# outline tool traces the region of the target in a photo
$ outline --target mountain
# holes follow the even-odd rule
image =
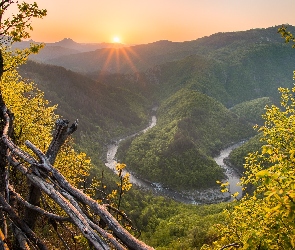
[[[94,50],[105,48],[110,48],[114,47],[116,48],[120,48],[125,46],[124,44],[112,43],[78,43],[74,41],[70,38],[64,38],[63,40],[53,43],[46,43],[46,46],[51,47],[59,46],[68,49],[72,49],[81,52],[96,51]]]
[[[157,113],[158,117],[158,122],[156,126],[127,144],[123,144],[121,149],[126,151],[121,152],[122,160],[137,175],[152,182],[160,183],[171,188],[182,190],[189,190],[210,187],[216,185],[216,181],[224,178],[223,172],[212,158],[215,155],[224,147],[232,143],[254,135],[254,132],[251,126],[240,119],[216,100],[196,91],[190,90],[183,88],[163,102]]]
[[[85,134],[90,133],[94,134],[100,132],[105,134],[99,136],[104,137],[104,141],[118,136],[122,133],[127,133],[140,128],[147,122],[148,118],[149,103],[136,87],[133,92],[128,89],[121,86],[109,85],[101,82],[95,81],[80,74],[70,71],[58,66],[49,65],[28,61],[27,64],[21,66],[19,71],[22,76],[28,79],[32,79],[45,94],[45,98],[51,101],[51,104],[58,104],[57,112],[64,117],[72,121],[79,119],[79,128],[78,133]]]
[[[29,59],[39,62],[45,62],[49,60],[63,56],[80,53],[83,52],[94,51],[98,49],[107,48],[119,48],[127,46],[123,44],[105,43],[78,43],[74,41],[70,38],[65,38],[62,40],[57,42],[51,43],[44,43],[45,47],[37,54],[30,55]],[[28,41],[24,41],[13,44],[12,48],[19,48],[21,49],[30,47],[30,43],[41,43],[30,40]]]
[[[159,99],[166,98],[180,89],[184,87],[199,91],[218,100],[227,107],[231,107],[241,102],[263,97],[271,97],[275,100],[279,99],[278,87],[292,87],[292,79],[295,62],[295,51],[291,47],[281,43],[269,43],[265,44],[253,44],[250,46],[247,44],[236,49],[229,50],[229,48],[222,50],[218,50],[217,56],[192,55],[181,60],[165,63],[147,71],[147,78],[158,87],[157,95]]]
[[[22,76],[32,78],[45,93],[46,98],[59,105],[58,110],[65,118],[81,120],[81,132],[80,140],[85,147],[92,148],[95,143],[98,149],[92,152],[103,154],[103,147],[109,141],[139,130],[147,124],[151,108],[156,105],[159,107],[157,112],[158,124],[148,132],[128,141],[121,145],[118,157],[126,162],[129,168],[137,174],[155,182],[159,181],[170,187],[177,189],[198,188],[215,185],[215,180],[223,176],[222,172],[212,159],[221,149],[231,144],[254,135],[252,128],[254,113],[243,111],[258,106],[257,102],[251,100],[262,98],[258,102],[260,106],[267,101],[277,102],[279,98],[277,87],[292,87],[292,76],[295,63],[295,51],[285,44],[277,32],[277,27],[265,29],[257,29],[241,32],[220,33],[193,41],[178,43],[167,41],[159,41],[154,43],[123,48],[107,48],[60,57],[49,61],[60,66],[30,62],[20,68]],[[73,48],[74,42],[68,39],[60,43]],[[232,109],[232,107],[244,101],[250,102]],[[187,176],[194,176],[189,181]]]
[[[278,26],[265,29],[255,29],[247,31],[237,32],[219,33],[206,37],[201,38],[196,40],[183,42],[159,41],[153,43],[120,48],[108,48],[98,49],[94,51],[72,55],[62,56],[51,60],[47,60],[46,63],[57,65],[76,71],[86,73],[102,71],[106,71],[112,73],[129,73],[143,71],[157,65],[181,59],[194,54],[209,56],[217,59],[221,59],[229,54],[234,54],[236,49],[247,46],[249,50],[253,45],[264,44],[282,44],[283,41],[277,33]],[[291,31],[295,29],[292,26],[288,28]]]

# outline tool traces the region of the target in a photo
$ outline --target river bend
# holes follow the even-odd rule
[[[231,194],[239,192],[238,198],[241,198],[242,194],[242,188],[236,184],[240,181],[239,176],[234,169],[224,164],[223,160],[229,155],[232,150],[241,145],[241,143],[237,143],[221,151],[219,156],[215,157],[214,159],[218,165],[220,165],[224,169],[227,179],[222,181],[229,181],[229,193],[222,193],[219,187],[215,188],[211,188],[202,190],[197,190],[186,192],[177,192],[166,187],[164,187],[159,183],[152,183],[137,177],[130,171],[130,182],[135,185],[139,186],[141,188],[146,189],[152,191],[156,195],[160,195],[168,197],[180,202],[192,204],[199,204],[216,203],[224,201],[228,201],[232,199]],[[156,116],[152,116],[149,126],[143,130],[121,139],[120,140],[108,145],[107,157],[105,165],[109,168],[115,172],[115,167],[117,162],[115,157],[120,142],[124,140],[135,136],[141,133],[144,133],[151,128],[155,126],[157,121]],[[124,175],[128,172],[125,170]]]

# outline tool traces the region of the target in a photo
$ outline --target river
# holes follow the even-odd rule
[[[219,156],[215,157],[214,159],[218,165],[219,165],[224,169],[227,179],[222,181],[224,182],[229,181],[229,193],[222,193],[219,187],[215,188],[211,188],[202,190],[197,190],[186,192],[179,192],[169,189],[171,188],[164,187],[159,183],[152,183],[137,177],[131,172],[129,172],[130,176],[130,182],[133,184],[138,186],[143,189],[146,189],[153,192],[156,195],[160,195],[168,197],[173,199],[177,201],[189,204],[200,204],[215,203],[232,200],[231,194],[239,192],[239,196],[236,198],[241,198],[242,194],[242,188],[236,184],[240,181],[239,176],[235,171],[235,170],[225,165],[223,161],[229,154],[233,149],[241,145],[241,143],[237,143],[221,151]],[[124,140],[135,136],[141,133],[145,133],[149,129],[155,126],[157,121],[156,116],[153,115],[148,127],[143,130],[128,136],[108,145],[107,157],[105,165],[116,173],[115,167],[117,162],[115,157],[120,142]],[[124,170],[123,174],[126,174],[128,171]]]

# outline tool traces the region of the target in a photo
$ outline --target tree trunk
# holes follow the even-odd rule
[[[55,132],[54,133],[53,138],[49,147],[46,153],[46,156],[49,161],[50,164],[53,165],[57,156],[58,153],[61,147],[69,136],[77,129],[77,122],[76,122],[69,127],[68,126],[69,122],[66,120],[62,119],[58,119],[56,122]],[[40,206],[41,190],[33,184],[31,184],[29,192],[28,201],[31,204],[35,206]],[[25,211],[24,219],[28,225],[32,230],[34,230],[37,219],[39,215],[39,213],[27,207]]]
[[[3,110],[5,109],[5,104],[2,95],[1,90],[0,92],[0,137],[1,135],[0,144],[0,195],[5,196],[6,190],[6,169],[8,164],[7,163],[7,149],[8,149],[7,145],[3,142],[2,138],[5,121],[4,114]],[[1,209],[0,211],[0,219],[1,223],[0,226],[1,236],[2,234],[5,239],[7,236],[7,225],[5,217]],[[2,77],[4,69],[3,62],[3,58],[1,50],[0,51],[0,82]]]

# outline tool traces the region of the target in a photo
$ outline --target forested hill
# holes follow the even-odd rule
[[[155,67],[147,73],[151,82],[154,82],[159,87],[158,97],[162,99],[167,97],[176,91],[184,87],[199,91],[218,100],[228,107],[231,107],[243,101],[248,101],[252,99],[268,96],[278,99],[279,95],[277,89],[279,86],[286,87],[292,87],[292,81],[293,67],[295,64],[295,51],[283,44],[274,44],[257,44],[250,47],[247,46],[232,50],[226,49],[218,51],[219,59],[197,55],[193,55],[177,61],[171,62]]]
[[[184,42],[158,41],[153,43],[122,48],[104,48],[89,52],[73,54],[49,59],[44,62],[62,66],[68,69],[85,73],[89,72],[106,71],[112,73],[132,73],[145,70],[154,66],[167,62],[178,60],[190,55],[203,55],[212,57],[216,59],[230,53],[234,53],[236,49],[244,48],[250,49],[255,45],[280,43],[284,42],[277,33],[278,26],[265,29],[254,29],[247,31],[235,32],[219,33],[206,37],[191,41]],[[289,27],[291,32],[295,27]]]
[[[254,118],[263,112],[263,107],[251,112],[251,105],[245,105],[241,112],[233,113],[230,108],[242,102],[265,97],[272,102],[276,102],[279,95],[277,89],[282,86],[292,87],[292,74],[295,63],[294,50],[284,44],[277,31],[277,26],[266,29],[256,29],[244,32],[220,33],[193,41],[180,43],[165,41],[119,49],[104,49],[60,58],[53,63],[85,73],[74,72],[60,66],[29,62],[20,68],[21,74],[34,80],[53,104],[57,103],[59,111],[64,117],[73,120],[77,118],[81,121],[80,131],[83,136],[81,142],[83,146],[93,148],[93,142],[97,145],[96,153],[104,154],[102,147],[112,139],[117,139],[142,128],[148,124],[149,113],[155,105],[159,107],[157,112],[158,124],[149,132],[125,143],[120,150],[120,159],[124,159],[129,167],[151,181],[160,181],[159,176],[167,185],[179,189],[196,188],[214,185],[216,178],[221,179],[223,175],[211,158],[224,147],[254,135],[253,121],[245,119],[250,112]],[[197,178],[192,178],[193,182],[188,185],[189,170],[194,171],[195,175],[212,182],[203,183]],[[169,166],[172,170],[164,181],[163,174]],[[139,149],[143,150],[140,159],[138,159]],[[115,72],[120,68],[119,73],[107,73],[106,71]],[[134,69],[142,71],[133,73]]]
[[[254,131],[249,124],[245,123],[216,100],[198,92],[183,88],[165,101],[160,107],[158,111],[158,122],[157,126],[130,142],[126,142],[122,144],[120,158],[135,172],[143,178],[157,182],[176,189],[187,190],[216,186],[216,180],[220,180],[224,178],[223,172],[211,157],[215,155],[225,146],[253,135]]]
[[[28,61],[26,64],[21,66],[19,70],[23,77],[34,80],[37,85],[45,94],[45,98],[50,100],[51,104],[58,104],[58,113],[67,119],[73,121],[79,118],[79,132],[83,134],[89,133],[94,135],[98,133],[102,135],[104,141],[118,137],[125,133],[132,132],[139,129],[147,123],[149,118],[148,113],[150,109],[149,102],[141,93],[140,87],[133,86],[133,91],[114,84],[106,84],[96,81],[77,73],[70,71],[58,66],[49,65]]]

